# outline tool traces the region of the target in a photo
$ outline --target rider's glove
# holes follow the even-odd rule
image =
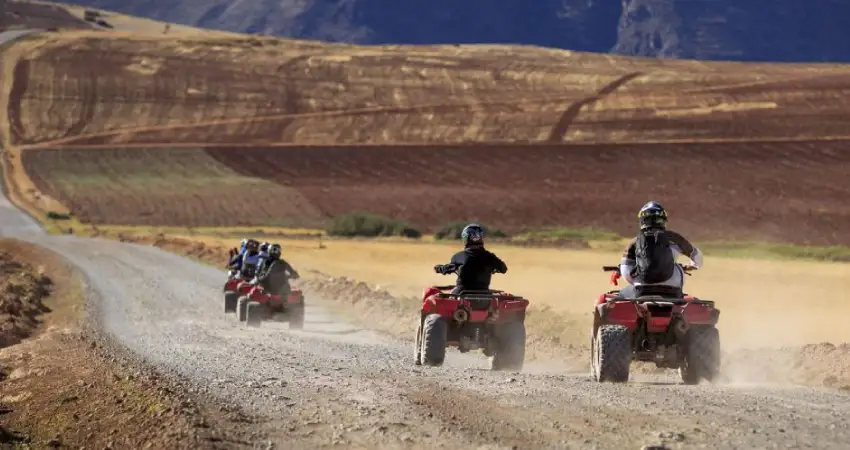
[[[439,264],[434,266],[434,271],[437,273],[442,274],[446,273],[443,271],[445,270],[443,265],[442,265]]]

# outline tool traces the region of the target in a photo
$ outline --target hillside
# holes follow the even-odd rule
[[[56,210],[56,201],[85,223],[131,225],[316,227],[345,212],[371,211],[407,221],[426,232],[452,221],[477,219],[513,233],[553,226],[593,227],[625,233],[633,229],[634,210],[651,197],[664,202],[673,212],[675,226],[693,237],[726,240],[754,239],[814,244],[849,244],[846,172],[850,158],[843,149],[848,138],[850,67],[839,65],[784,65],[651,60],[516,46],[357,46],[245,36],[190,35],[179,37],[97,31],[68,31],[17,42],[3,54],[4,85],[0,117],[18,197],[43,211]]]
[[[266,1],[201,0],[69,0],[73,3],[171,22],[223,30],[362,44],[418,44],[485,43],[524,44],[585,51],[656,57],[716,60],[809,62],[830,61],[850,61],[850,43],[844,19],[850,15],[850,3],[837,0],[821,0],[816,2],[788,1],[775,4],[729,0],[616,0],[603,1],[581,0],[504,0],[496,8],[491,1],[420,0],[400,2],[376,0],[288,0]]]
[[[820,139],[846,136],[850,114],[845,93],[850,86],[848,66],[763,65],[641,59],[516,46],[354,46],[242,36],[189,35],[182,37],[79,31],[15,45],[5,58],[5,87],[9,95],[10,143],[21,146],[71,144],[266,144],[280,143],[315,144],[522,142],[564,142],[609,143],[722,139]]]

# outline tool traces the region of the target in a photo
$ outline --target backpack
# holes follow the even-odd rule
[[[669,279],[674,275],[675,265],[675,261],[668,237],[664,230],[645,230],[638,235],[635,245],[636,277],[640,282],[649,284],[660,283]]]

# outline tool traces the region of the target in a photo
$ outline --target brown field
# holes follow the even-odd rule
[[[390,147],[218,148],[29,149],[22,153],[22,162],[38,190],[68,206],[83,222],[122,225],[202,226],[268,225],[307,227],[320,225],[324,219],[347,212],[368,211],[402,219],[427,232],[454,220],[480,220],[490,226],[514,232],[550,226],[579,227],[591,226],[624,234],[633,233],[635,210],[650,197],[660,200],[670,209],[673,226],[696,238],[731,240],[759,240],[817,244],[850,244],[846,226],[850,221],[850,184],[845,180],[850,166],[850,152],[844,151],[842,142],[781,143],[509,146],[394,148]]]
[[[840,138],[845,136],[849,113],[844,93],[850,86],[848,66],[711,63],[630,58],[518,46],[351,46],[248,36],[238,37],[205,35],[173,37],[150,34],[74,31],[17,44],[4,58],[11,144],[27,147],[66,144],[196,144],[210,143],[251,144],[365,144],[506,142],[617,142]]]

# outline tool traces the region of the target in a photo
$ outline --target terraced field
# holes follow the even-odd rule
[[[509,231],[533,230],[548,226],[593,227],[631,234],[635,209],[649,198],[659,199],[670,209],[674,226],[697,238],[770,240],[817,244],[850,244],[846,228],[850,215],[850,183],[846,182],[850,159],[841,142],[811,142],[790,143],[507,146],[447,147],[355,147],[205,148],[32,149],[22,152],[22,163],[40,191],[64,203],[84,221],[105,224],[191,226],[279,225],[308,227],[320,224],[323,219],[347,212],[370,211],[406,220],[424,230],[432,230],[451,221],[476,219]]]
[[[69,206],[85,222],[103,224],[180,226],[267,225],[286,225],[288,221],[315,226],[321,218],[319,212],[295,190],[263,179],[241,175],[209,156],[201,149],[147,149],[67,150],[36,150],[23,152],[25,166],[39,190]]]
[[[65,144],[260,144],[364,144],[502,142],[602,142],[726,139],[806,139],[847,136],[845,125],[850,118],[844,93],[850,86],[850,69],[837,65],[766,65],[635,59],[517,46],[409,46],[363,47],[255,37],[185,36],[177,38],[160,35],[77,31],[17,44],[5,57],[6,86],[11,145],[43,147]]]

